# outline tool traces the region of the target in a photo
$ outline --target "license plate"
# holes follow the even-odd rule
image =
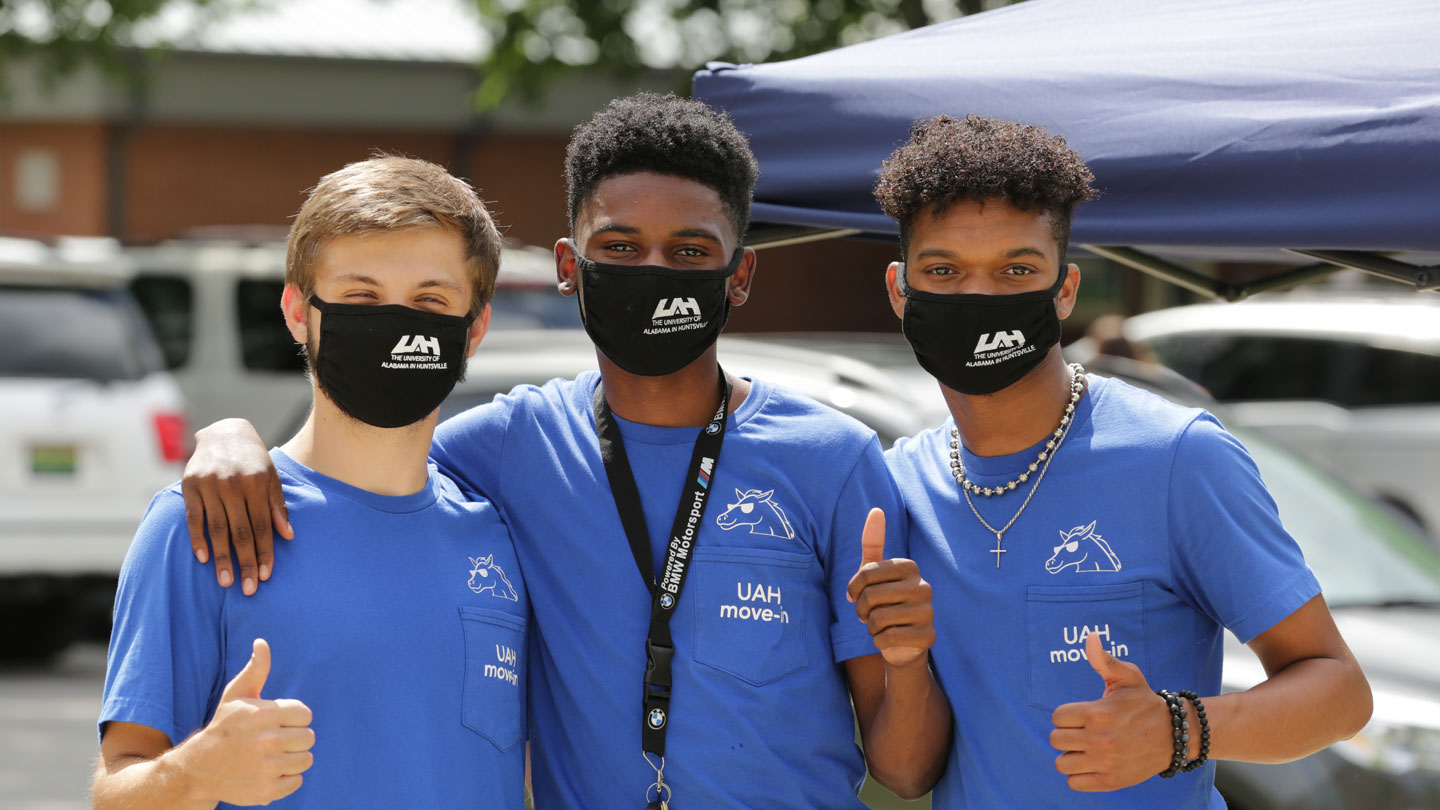
[[[76,472],[76,451],[73,446],[48,445],[44,446],[32,446],[31,451],[31,468],[33,473],[38,476],[73,476]]]

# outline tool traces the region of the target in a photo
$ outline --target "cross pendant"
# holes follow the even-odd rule
[[[996,533],[997,541],[997,545],[995,549],[989,551],[989,553],[995,554],[995,556],[997,570],[1000,566],[1000,555],[1008,551],[1002,548],[1001,549],[1002,533]]]

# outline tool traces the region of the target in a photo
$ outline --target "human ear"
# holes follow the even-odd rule
[[[574,242],[567,238],[560,238],[554,245],[556,264],[557,288],[562,295],[569,296],[575,294],[579,285],[579,277],[576,271],[576,255],[577,249]]]
[[[744,304],[748,299],[750,289],[756,269],[758,259],[755,249],[743,248],[743,255],[735,274],[731,276],[727,295],[732,306],[739,306]]]
[[[1066,280],[1056,298],[1056,308],[1058,316],[1061,320],[1068,318],[1075,306],[1081,274],[1077,265],[1070,263]]]
[[[898,318],[903,318],[905,302],[905,298],[898,285],[899,280],[898,274],[904,271],[904,264],[900,262],[891,262],[886,269],[885,280],[888,295],[892,309]]]
[[[281,307],[287,328],[295,341],[302,345],[308,345],[308,323],[309,296],[305,295],[296,285],[287,284],[282,293]]]
[[[467,341],[466,357],[472,357],[482,339],[488,330],[491,311],[491,306],[487,303],[477,315],[470,326]]]

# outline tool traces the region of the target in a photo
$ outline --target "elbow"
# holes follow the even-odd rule
[[[910,768],[903,772],[878,770],[870,762],[870,777],[903,800],[912,801],[922,798],[933,789],[943,771],[944,762],[943,759],[929,767],[925,768]]]
[[[876,775],[876,781],[900,798],[907,801],[914,801],[923,797],[933,788],[935,780],[913,779],[883,779]]]
[[[1369,681],[1354,659],[1350,659],[1345,674],[1345,684],[1339,705],[1345,706],[1345,712],[1339,712],[1339,726],[1336,730],[1335,742],[1351,738],[1360,732],[1369,721],[1369,717],[1375,710],[1375,699],[1369,688]]]
[[[1353,671],[1347,691],[1349,711],[1346,715],[1346,721],[1342,727],[1340,739],[1348,740],[1360,732],[1370,721],[1373,711],[1373,694],[1367,679],[1357,663],[1352,662],[1351,667]]]

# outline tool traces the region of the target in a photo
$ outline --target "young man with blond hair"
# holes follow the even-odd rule
[[[287,564],[251,599],[213,585],[207,570],[185,561],[192,553],[179,485],[159,493],[140,527],[121,574],[100,726],[102,756],[92,791],[94,808],[188,808],[264,804],[289,796],[287,807],[517,808],[523,806],[527,598],[509,533],[489,502],[467,496],[426,462],[439,409],[487,328],[500,247],[499,232],[473,190],[437,166],[414,159],[379,157],[346,167],[323,178],[300,210],[291,232],[282,307],[287,325],[309,360],[314,398],[308,420],[293,438],[272,452],[293,523],[309,540],[275,551]]]

